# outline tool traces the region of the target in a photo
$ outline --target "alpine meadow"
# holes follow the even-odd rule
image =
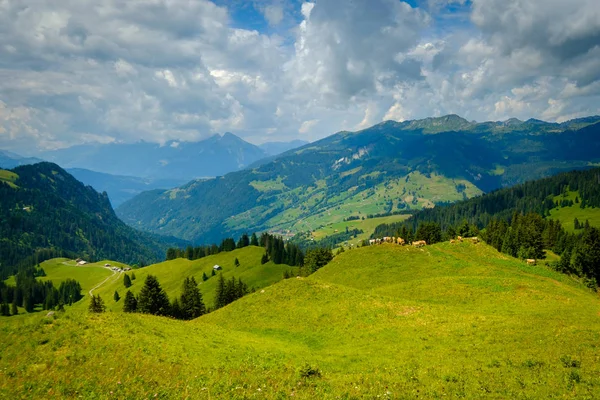
[[[600,399],[600,3],[588,0],[318,0],[228,0],[80,1],[23,0],[0,5],[0,399],[333,399]]]

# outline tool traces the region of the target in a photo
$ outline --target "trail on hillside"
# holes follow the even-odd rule
[[[97,289],[109,280],[117,275],[117,271],[111,269],[111,270],[113,273],[113,274],[109,276],[104,280],[97,285],[90,289],[89,294],[91,296],[93,296],[93,292],[96,288]],[[119,277],[123,272],[122,270],[118,273]]]

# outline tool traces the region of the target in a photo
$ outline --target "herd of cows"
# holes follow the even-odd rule
[[[385,243],[390,243],[397,244],[402,246],[408,243],[402,238],[400,237],[385,237],[381,238],[369,239],[369,245],[373,245]],[[462,240],[470,240],[475,244],[479,243],[479,237],[464,238],[459,236],[455,239],[451,239],[449,243],[459,243],[464,241]],[[417,240],[412,242],[408,244],[418,248],[427,245],[426,240]]]
[[[408,243],[402,238],[400,237],[385,237],[381,238],[369,239],[369,245],[375,245],[384,243],[388,243],[397,244],[402,246]],[[474,244],[480,243],[480,239],[478,237],[474,237],[464,238],[460,236],[457,236],[456,239],[451,239],[450,242],[452,244],[457,243],[461,243],[466,240],[466,241],[470,241]],[[427,245],[426,240],[419,240],[413,241],[408,244],[418,248],[419,248]],[[527,265],[536,265],[536,259],[526,259]]]

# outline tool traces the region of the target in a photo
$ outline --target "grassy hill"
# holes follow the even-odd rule
[[[600,298],[569,277],[540,266],[530,266],[501,254],[485,244],[440,244],[419,249],[389,245],[366,247],[345,252],[309,278],[293,278],[265,288],[208,315],[186,322],[157,317],[110,312],[92,316],[75,307],[48,319],[40,315],[11,317],[1,326],[0,397],[193,398],[267,398],[460,398],[594,398],[600,389]],[[152,267],[168,276],[168,263]]]
[[[205,303],[208,307],[212,307],[214,303],[214,294],[217,282],[217,276],[210,276],[214,265],[219,265],[223,268],[222,272],[225,279],[239,278],[251,288],[259,289],[282,280],[284,272],[293,268],[286,265],[275,265],[270,261],[263,265],[260,262],[265,248],[253,246],[249,246],[229,252],[225,252],[191,261],[183,258],[167,261],[127,272],[130,276],[135,272],[136,279],[132,281],[133,285],[128,289],[124,287],[123,278],[123,273],[118,273],[113,277],[111,271],[101,267],[102,277],[111,277],[106,282],[92,292],[104,298],[108,310],[112,311],[121,312],[123,307],[123,301],[115,302],[113,298],[116,289],[122,298],[129,289],[137,296],[142,287],[146,276],[150,274],[156,276],[171,300],[175,297],[180,296],[181,286],[184,279],[193,276],[197,281]],[[90,269],[97,265],[103,266],[105,262],[118,266],[122,264],[105,261],[85,267],[72,267],[63,264],[62,259],[55,259],[41,265],[48,275],[47,279],[55,281],[68,277],[73,272],[71,268],[79,274],[85,275],[85,268]],[[82,288],[86,292],[101,281],[97,271],[94,275],[82,276]],[[239,267],[235,267],[234,262],[237,257],[240,263]],[[210,278],[206,281],[202,280],[203,272]],[[47,268],[45,264],[56,265],[55,269]],[[88,306],[82,302],[81,307]]]

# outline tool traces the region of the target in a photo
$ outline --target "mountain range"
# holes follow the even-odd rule
[[[144,142],[132,143],[86,144],[42,153],[41,158],[58,164],[79,180],[100,192],[106,191],[114,208],[145,190],[174,188],[198,177],[212,177],[226,174],[307,143],[300,140],[288,142],[267,142],[257,147],[230,133],[223,135],[215,135],[202,141],[194,142],[180,142],[172,141],[162,145]],[[18,166],[37,163],[44,160],[33,157],[24,157],[14,153],[0,150],[0,168],[11,169]]]
[[[208,243],[229,235],[265,230],[291,234],[314,229],[321,225],[349,218],[419,209],[471,197],[503,187],[573,169],[584,169],[600,161],[600,117],[589,117],[558,124],[531,119],[526,121],[514,119],[498,122],[470,122],[456,115],[402,122],[388,121],[357,132],[343,131],[275,157],[268,162],[212,179],[195,180],[175,189],[144,192],[123,204],[115,211],[124,221],[134,227],[152,232],[171,235],[196,242]]]

